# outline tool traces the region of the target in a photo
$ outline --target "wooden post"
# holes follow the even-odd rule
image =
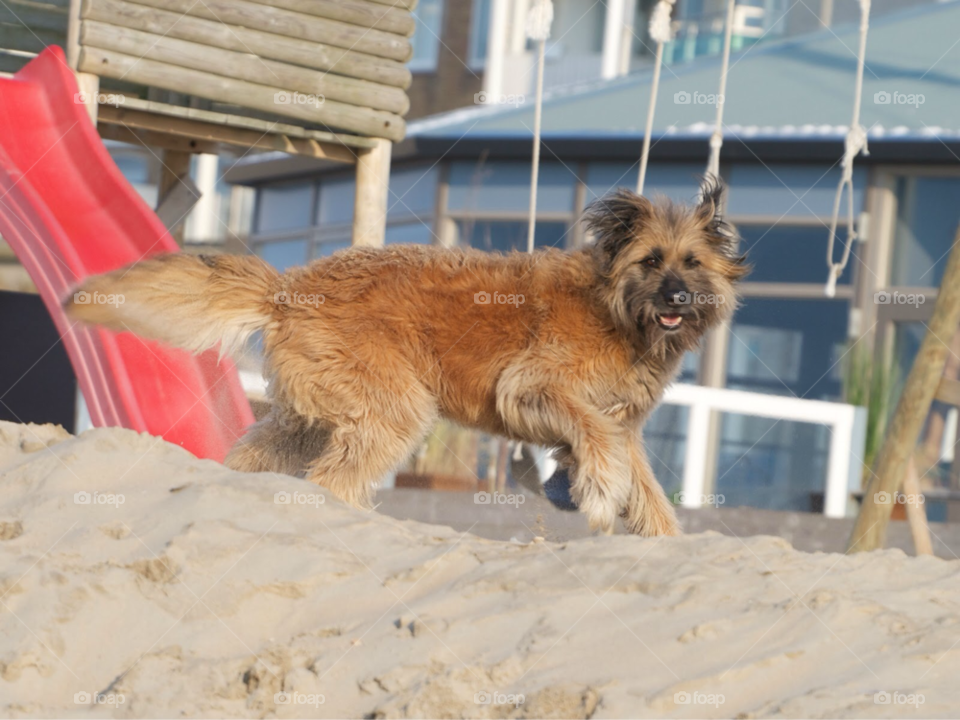
[[[157,207],[160,208],[173,191],[184,181],[189,180],[190,174],[191,153],[179,151],[165,150],[162,155],[162,161],[158,186]],[[187,211],[170,229],[171,236],[182,246],[184,241],[184,230]]]
[[[74,71],[79,91],[74,101],[83,103],[92,122],[96,126],[97,120],[99,85],[99,76],[94,74],[79,72],[81,13],[81,0],[69,0],[68,19],[66,38],[66,50],[67,64]]]
[[[933,555],[932,543],[925,510],[920,501],[922,494],[914,460],[912,456],[908,463],[907,471],[904,477],[903,490],[905,497],[905,507],[913,541],[916,555]]]
[[[883,546],[893,504],[875,502],[877,493],[885,493],[891,497],[898,491],[907,471],[908,462],[916,446],[919,435],[940,382],[949,350],[947,343],[951,341],[960,323],[960,227],[950,253],[930,322],[919,352],[912,366],[888,429],[877,463],[876,471],[867,488],[848,548],[848,553],[877,549]]]
[[[391,156],[391,142],[380,138],[375,147],[359,153],[357,161],[354,219],[352,245],[357,246],[380,247],[384,246]]]

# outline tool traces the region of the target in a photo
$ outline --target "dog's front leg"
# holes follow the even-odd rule
[[[561,446],[567,449],[567,455],[571,465],[571,497],[588,519],[591,529],[609,534],[613,531],[617,516],[628,501],[631,492],[630,461],[627,452],[627,437],[621,424],[565,390],[553,387],[504,392],[502,386],[498,399],[498,408],[506,424],[514,434],[529,441],[548,446]]]
[[[654,474],[647,458],[643,444],[641,430],[631,431],[628,445],[632,486],[628,503],[622,514],[625,526],[629,532],[643,536],[678,535],[682,533],[674,508]]]

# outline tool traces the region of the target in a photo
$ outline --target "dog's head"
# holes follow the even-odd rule
[[[594,258],[601,279],[605,299],[618,325],[628,333],[638,333],[646,345],[679,350],[693,350],[705,331],[731,315],[738,301],[734,285],[750,271],[737,251],[739,238],[735,229],[720,215],[724,187],[718,180],[706,179],[701,187],[699,205],[690,207],[659,199],[655,202],[622,188],[596,201],[587,209],[586,222],[595,237]]]

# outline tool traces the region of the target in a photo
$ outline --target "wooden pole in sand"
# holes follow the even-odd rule
[[[933,555],[933,550],[931,537],[927,521],[926,512],[922,504],[920,483],[915,463],[912,457],[908,461],[907,470],[903,482],[904,501],[916,555]]]
[[[909,374],[887,431],[874,474],[864,495],[859,515],[848,546],[848,552],[872,550],[883,547],[893,504],[877,502],[877,495],[883,493],[892,498],[901,486],[910,459],[942,376],[949,348],[946,343],[951,341],[960,323],[960,228],[958,228],[926,334]]]

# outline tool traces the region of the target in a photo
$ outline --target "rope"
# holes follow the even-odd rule
[[[706,174],[715,178],[720,176],[719,169],[720,153],[723,143],[723,113],[732,40],[732,30],[736,0],[729,0],[728,4],[725,29],[721,76],[717,98],[717,106],[715,126],[713,133],[710,139],[710,152]]]
[[[655,114],[656,102],[663,60],[663,45],[672,40],[671,18],[672,8],[676,0],[659,0],[652,13],[649,25],[649,34],[651,39],[657,42],[656,56],[646,123],[637,184],[637,194],[643,194],[646,173],[650,148],[650,139]]]
[[[527,16],[526,29],[527,38],[538,42],[538,58],[532,156],[531,181],[528,226],[527,249],[529,253],[533,253],[534,249],[538,180],[540,159],[541,125],[546,41],[550,35],[550,28],[553,18],[553,6],[551,0],[535,0]]]
[[[861,13],[858,59],[855,94],[851,123],[845,138],[844,153],[841,165],[842,173],[836,192],[826,256],[828,271],[828,277],[825,287],[825,296],[835,298],[837,281],[848,264],[853,244],[857,237],[855,228],[853,175],[854,158],[862,151],[864,155],[869,154],[867,144],[867,131],[860,123],[860,116],[865,58],[871,0],[859,0]],[[839,222],[840,208],[844,190],[847,190],[847,236],[840,262],[834,262],[833,258],[837,227]]]

